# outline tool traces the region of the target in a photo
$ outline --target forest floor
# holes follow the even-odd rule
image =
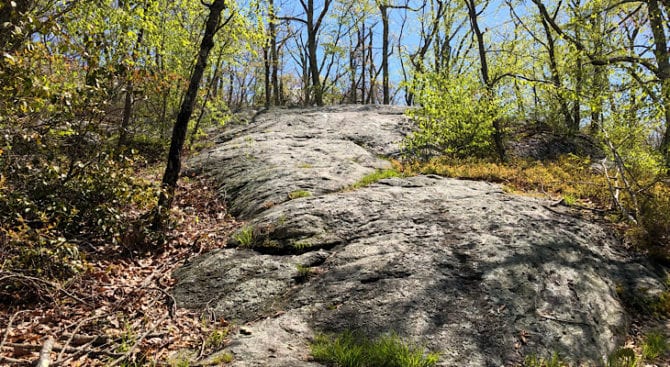
[[[10,306],[0,301],[0,366],[22,366],[35,365],[37,361],[49,361],[51,366],[135,366],[158,365],[176,366],[219,365],[230,360],[232,356],[220,352],[236,326],[208,314],[177,308],[170,292],[173,283],[172,272],[190,258],[223,246],[227,238],[240,224],[227,213],[225,205],[205,180],[184,178],[180,183],[172,215],[173,225],[166,233],[166,243],[159,252],[133,253],[117,247],[99,248],[87,255],[89,265],[86,271],[65,283],[50,282],[13,273],[1,273],[0,278],[12,278],[23,285],[27,293],[17,296],[32,296]],[[670,324],[666,320],[638,313],[634,318],[626,346],[642,353],[644,336],[654,330],[668,335]],[[644,366],[669,366],[670,359],[662,358]],[[146,177],[155,180],[159,177]]]
[[[97,248],[87,255],[88,269],[65,283],[51,282],[14,273],[2,272],[0,278],[11,278],[22,285],[22,294],[18,294],[20,301],[9,306],[0,301],[0,365],[34,365],[37,360],[50,361],[50,366],[102,366],[193,365],[224,345],[228,326],[225,320],[212,320],[210,316],[177,307],[169,292],[173,283],[171,273],[188,259],[221,246],[230,232],[238,226],[237,222],[227,214],[225,204],[218,198],[214,189],[201,180],[181,179],[171,218],[174,223],[166,233],[166,243],[159,252],[133,253],[117,247]],[[52,353],[44,353],[50,346]]]

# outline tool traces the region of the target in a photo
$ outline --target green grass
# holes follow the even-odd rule
[[[402,173],[395,169],[377,169],[376,171],[363,177],[357,182],[350,186],[351,189],[356,189],[371,185],[372,184],[383,179],[395,177],[403,177]]]
[[[642,348],[642,357],[646,360],[652,360],[659,357],[664,355],[667,351],[668,347],[667,338],[663,333],[659,332],[651,332],[646,335],[643,341]]]
[[[636,367],[638,363],[638,360],[634,350],[630,348],[619,348],[608,357],[607,363],[607,367]]]
[[[242,228],[237,232],[233,236],[234,240],[239,243],[240,246],[244,247],[248,247],[252,245],[254,241],[254,235],[252,226],[246,226]]]
[[[428,367],[436,365],[439,359],[439,354],[430,352],[426,353],[424,348],[403,341],[395,334],[385,335],[373,340],[356,333],[347,332],[334,335],[321,335],[317,336],[311,346],[311,351],[315,360],[330,366],[347,367]]]
[[[534,355],[528,356],[524,359],[523,367],[563,367],[569,365],[561,359],[557,352],[554,352],[549,359],[545,359]]]
[[[309,191],[303,190],[296,190],[289,193],[288,196],[290,200],[296,199],[298,198],[309,197],[312,195]]]
[[[314,269],[308,266],[305,266],[301,264],[297,264],[296,266],[296,270],[297,272],[295,277],[293,278],[299,283],[303,283],[307,281],[314,273]]]

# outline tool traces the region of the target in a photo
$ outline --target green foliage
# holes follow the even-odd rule
[[[311,247],[312,247],[312,243],[305,240],[299,240],[291,243],[292,247],[296,250],[298,251],[302,251]]]
[[[607,360],[607,367],[636,367],[638,363],[638,359],[636,355],[634,350],[630,348],[619,348],[610,355]]]
[[[254,242],[254,230],[253,226],[245,226],[239,230],[233,235],[233,239],[242,247],[250,247]]]
[[[397,177],[403,177],[402,173],[395,169],[377,169],[376,171],[363,177],[357,182],[350,186],[351,189],[357,189],[363,187],[368,186],[380,180],[388,178]]]
[[[667,338],[662,332],[654,331],[645,335],[642,345],[642,358],[648,360],[652,360],[661,356],[665,355],[668,349],[668,345]]]
[[[463,75],[456,77],[451,77],[438,73],[429,73],[418,76],[422,89],[415,91],[418,104],[422,107],[407,110],[407,115],[417,124],[418,130],[409,136],[404,143],[408,156],[421,158],[437,153],[455,157],[476,156],[483,157],[493,155],[492,146],[493,122],[503,116],[504,108],[482,85],[476,77],[469,75]]]
[[[153,186],[133,177],[135,162],[128,158],[117,160],[102,152],[87,161],[58,158],[50,160],[46,152],[39,155],[39,148],[35,148],[35,153],[10,161],[0,155],[0,221],[0,237],[6,238],[2,268],[50,278],[67,278],[84,269],[83,255],[76,243],[87,243],[91,245],[108,244],[126,247],[135,245],[128,242],[139,239],[127,236],[131,233],[130,213],[123,210],[131,206],[149,207],[156,191]],[[48,144],[57,152],[58,146],[52,146],[43,139],[42,144]],[[15,145],[14,152],[23,149]]]
[[[205,341],[205,347],[214,349],[221,348],[224,344],[227,339],[229,332],[228,327],[223,329],[215,329],[210,332]]]
[[[439,359],[439,354],[430,352],[426,353],[424,348],[403,341],[395,334],[381,336],[375,340],[371,340],[359,334],[347,331],[336,335],[318,335],[311,345],[311,351],[315,360],[332,366],[347,367],[424,367],[435,366]]]
[[[565,367],[569,365],[561,359],[557,352],[554,352],[551,357],[547,359],[533,355],[525,357],[523,367]]]

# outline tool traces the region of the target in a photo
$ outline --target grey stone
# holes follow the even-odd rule
[[[630,321],[620,299],[620,291],[644,285],[649,289],[662,289],[658,275],[620,250],[620,243],[602,226],[576,217],[574,213],[541,200],[506,194],[497,184],[424,176],[386,179],[356,191],[346,188],[371,171],[389,164],[378,156],[399,154],[399,142],[410,127],[397,108],[389,110],[379,107],[340,107],[321,110],[291,110],[267,113],[245,126],[233,126],[220,135],[218,146],[191,162],[193,172],[215,176],[235,211],[250,220],[245,228],[254,232],[251,244],[232,239],[229,247],[200,256],[175,273],[178,281],[173,293],[181,306],[208,310],[245,326],[248,333],[236,335],[228,349],[235,357],[234,366],[318,366],[309,359],[309,342],[315,333],[355,330],[373,337],[392,332],[441,353],[440,366],[498,366],[520,363],[526,354],[549,356],[555,351],[575,362],[599,363],[624,339]],[[290,200],[287,195],[294,189],[309,190],[313,196]],[[312,166],[308,169],[299,167],[304,161]],[[310,276],[300,276],[307,268]]]

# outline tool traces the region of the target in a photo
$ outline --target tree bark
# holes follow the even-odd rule
[[[208,7],[210,12],[207,20],[196,63],[191,76],[188,88],[181,105],[173,130],[167,164],[162,181],[162,188],[159,198],[153,225],[154,229],[159,229],[162,225],[172,203],[181,167],[181,155],[187,131],[189,120],[192,114],[201,80],[206,67],[209,54],[214,45],[214,36],[218,29],[221,17],[221,13],[226,7],[225,0],[214,0]]]
[[[278,57],[277,34],[276,25],[277,19],[274,6],[274,0],[269,0],[269,4],[270,20],[269,24],[270,34],[271,62],[272,72],[271,70],[272,98],[273,104],[276,106],[281,104],[281,90],[279,86],[278,72],[279,62]]]
[[[383,104],[387,105],[390,104],[389,72],[389,65],[388,61],[389,55],[389,30],[388,7],[387,5],[379,5],[383,27],[382,54],[382,76]]]
[[[665,158],[666,165],[670,167],[670,53],[668,49],[667,39],[664,26],[667,22],[657,0],[648,0],[647,5],[648,15],[653,36],[654,46],[654,53],[658,69],[656,75],[659,80],[661,91],[660,97],[664,114],[665,128],[660,148],[661,152]],[[670,12],[670,9],[665,10]]]

